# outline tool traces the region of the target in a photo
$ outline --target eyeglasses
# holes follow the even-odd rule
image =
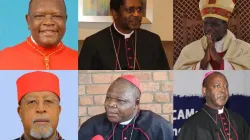
[[[127,13],[131,14],[135,13],[136,10],[139,14],[143,13],[144,9],[143,7],[127,7],[129,8],[125,7],[124,9]]]

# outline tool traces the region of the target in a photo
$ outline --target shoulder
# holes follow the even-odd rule
[[[183,126],[189,127],[190,126],[194,127],[198,127],[198,125],[201,125],[201,122],[205,122],[207,121],[202,121],[204,118],[205,117],[203,112],[201,111],[198,112],[194,114],[190,117],[184,122]]]
[[[78,52],[75,50],[69,47],[64,45],[66,51],[68,55],[72,56],[73,57],[77,57],[78,59]]]
[[[87,37],[84,42],[87,41],[94,41],[102,39],[108,36],[106,35],[109,34],[109,27],[108,27],[102,30]]]
[[[24,48],[22,47],[26,45],[26,42],[25,41],[23,42],[13,46],[4,48],[1,52],[2,53],[6,53],[15,52],[20,50]]]
[[[195,49],[197,49],[197,46],[201,46],[199,47],[202,48],[202,41],[201,40],[197,40],[187,45],[182,49],[185,51],[193,50],[192,51]]]
[[[26,49],[24,49],[24,45],[25,47],[26,45],[25,41],[21,43],[14,46],[4,48],[0,53],[2,58],[13,58],[14,56],[18,56],[24,53]]]
[[[236,44],[237,42],[237,47],[240,46],[247,49],[250,49],[250,44],[249,43],[239,39],[235,39]]]
[[[154,125],[152,126],[159,126],[170,127],[172,126],[170,122],[165,119],[161,116],[149,110],[141,110],[140,112],[139,121],[141,124],[145,124],[145,123],[150,125],[150,126]]]
[[[153,37],[154,38],[160,39],[160,36],[157,34],[144,29],[141,29],[141,27],[138,31],[138,33],[139,35],[144,37],[151,38]]]
[[[104,113],[97,115],[90,118],[81,125],[81,129],[87,127],[94,127],[94,125],[96,125],[97,123],[97,125],[104,121],[106,117],[106,114]]]
[[[235,121],[236,119],[237,121],[237,123],[246,124],[246,122],[243,117],[239,114],[234,112],[231,110],[227,108],[225,109],[228,111],[229,115],[231,115]]]

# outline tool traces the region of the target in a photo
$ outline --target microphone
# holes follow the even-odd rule
[[[104,139],[101,135],[97,135],[95,136],[90,140],[104,140]]]

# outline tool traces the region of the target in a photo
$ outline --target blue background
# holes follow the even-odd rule
[[[0,6],[0,51],[4,48],[13,46],[18,44],[24,41],[30,34],[25,17],[25,16],[28,12],[28,5],[30,0],[2,0]],[[66,24],[66,31],[64,36],[63,39],[64,44],[69,47],[75,50],[78,50],[78,1],[76,0],[65,0],[65,2],[67,9],[68,18]]]
[[[26,73],[32,71],[0,71],[0,85],[1,96],[0,107],[1,113],[0,117],[1,123],[1,140],[12,140],[19,137],[23,134],[23,126],[17,112],[18,103],[17,102],[17,97],[16,82],[17,78]],[[62,108],[57,129],[63,138],[67,140],[78,140],[78,71],[48,71],[57,75],[60,81],[61,99],[60,103]]]

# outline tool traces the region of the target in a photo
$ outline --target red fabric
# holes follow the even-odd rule
[[[31,37],[29,37],[23,42],[13,47],[9,47],[4,49],[0,54],[0,70],[42,70],[46,69],[45,65],[44,60],[45,57],[36,50],[37,49],[44,53],[45,54],[49,55],[50,54],[56,50],[61,46],[62,48],[61,50],[50,56],[49,63],[50,70],[77,70],[78,68],[78,52],[66,46],[61,42],[61,45],[54,48],[52,49],[44,48],[39,46],[33,42],[32,43]],[[32,48],[33,45],[36,49]]]
[[[216,62],[213,60],[211,60],[210,63],[213,69],[214,70],[224,70],[224,62],[224,60],[220,66],[217,62]],[[226,52],[221,52],[223,53],[218,53],[218,55],[222,58],[223,58]],[[222,67],[222,65],[223,65],[223,66]],[[223,69],[222,69],[222,68],[223,68]]]
[[[122,78],[128,81],[137,87],[141,93],[141,91],[140,83],[139,79],[134,76],[130,75],[125,75],[120,78]]]
[[[216,0],[209,0],[208,4],[215,4],[216,2]]]
[[[60,99],[60,97],[59,80],[57,76],[51,73],[38,71],[34,71],[36,72],[32,72],[25,74],[18,78],[19,79],[16,82],[17,86],[18,100],[19,103],[22,98],[22,97],[31,92],[47,91],[55,93]]]
[[[219,15],[228,19],[230,18],[232,12],[225,9],[220,8],[216,7],[207,7],[201,10],[201,15],[202,17],[208,14],[214,14]]]

